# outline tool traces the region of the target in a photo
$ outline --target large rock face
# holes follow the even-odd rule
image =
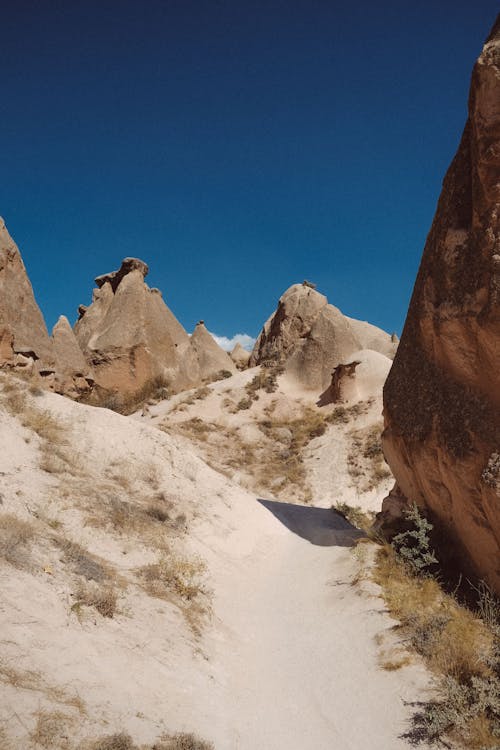
[[[339,309],[328,303],[328,299],[304,282],[291,286],[280,298],[276,312],[266,322],[257,340],[250,358],[249,367],[261,364],[276,364],[284,366],[286,371],[308,389],[320,391],[330,386],[333,370],[341,363],[347,363],[355,351],[372,347],[385,355],[393,353],[395,346],[388,334],[369,324],[347,318]]]
[[[428,509],[443,539],[442,555],[455,558],[449,562],[488,580],[500,593],[500,384],[500,59],[500,16],[473,70],[469,102],[469,115],[459,148],[446,176],[436,214],[427,240],[399,348],[384,390],[385,418],[384,451],[399,486],[383,506],[386,517],[403,501],[412,501]]]
[[[189,372],[181,374],[180,364],[186,351],[190,346],[189,336],[165,304],[158,290],[149,288],[144,281],[149,267],[138,259],[126,258],[119,270],[96,278],[97,289],[93,292],[93,302],[89,308],[79,307],[80,317],[74,328],[76,338],[95,374],[96,381],[101,387],[116,390],[122,393],[139,391],[147,382],[159,377],[167,378],[175,388],[189,383]]]
[[[51,343],[42,314],[35,300],[32,287],[26,272],[19,250],[7,231],[4,221],[0,217],[0,366],[31,370],[45,375],[52,374],[54,370],[54,355]]]

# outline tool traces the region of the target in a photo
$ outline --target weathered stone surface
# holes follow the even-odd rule
[[[68,320],[65,316],[60,316],[52,331],[53,348],[56,361],[56,390],[61,393],[76,398],[90,391],[94,381],[94,375],[83,354]]]
[[[236,366],[228,354],[216,342],[206,328],[204,322],[200,321],[196,326],[190,340],[190,346],[194,354],[197,370],[192,373],[193,379],[201,381],[214,378],[224,371],[232,373],[236,373]]]
[[[175,388],[191,384],[189,367],[181,371],[180,363],[190,347],[190,337],[165,304],[157,290],[152,290],[143,282],[148,267],[140,260],[127,258],[123,262],[119,271],[103,275],[97,278],[98,289],[94,290],[92,304],[86,309],[79,307],[80,317],[74,328],[76,338],[95,374],[96,382],[103,388],[116,390],[121,393],[135,392],[154,379],[160,377],[170,381]]]
[[[249,363],[250,357],[250,352],[244,349],[241,344],[237,343],[233,349],[230,355],[231,359],[239,370],[247,369]]]
[[[450,564],[487,579],[500,593],[500,498],[494,456],[499,453],[500,433],[500,105],[500,16],[473,70],[469,101],[469,115],[459,149],[446,175],[436,213],[426,244],[401,340],[384,392],[385,416],[384,450],[400,491],[408,500],[428,509],[443,541],[441,555],[450,557]]]
[[[51,343],[42,314],[35,300],[34,293],[19,251],[7,230],[4,221],[0,217],[0,366],[48,372],[54,370],[54,357]]]
[[[365,321],[361,321],[353,318],[346,317],[350,324],[363,349],[369,349],[378,352],[393,360],[397,349],[399,340],[396,334],[389,334],[383,330]]]
[[[346,361],[350,354],[362,348],[360,343],[346,317],[335,307],[327,302],[327,298],[306,284],[297,284],[290,287],[280,298],[276,312],[266,322],[256,342],[249,361],[250,366],[261,364],[278,364],[284,366],[288,374],[296,378],[302,385],[312,390],[320,390],[326,388],[330,383],[332,372],[337,365]]]

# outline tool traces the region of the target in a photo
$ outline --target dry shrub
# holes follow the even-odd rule
[[[74,723],[73,718],[59,711],[44,711],[40,710],[37,714],[37,721],[35,726],[30,735],[31,741],[37,746],[50,750],[54,748],[69,748],[68,738],[66,733],[70,725]]]
[[[385,463],[381,443],[382,424],[378,424],[350,433],[352,441],[347,460],[347,466],[349,474],[360,491],[365,492],[374,489],[385,479],[391,477],[391,473]]]
[[[10,685],[15,688],[19,689],[39,692],[44,695],[51,701],[77,709],[82,716],[85,712],[85,705],[81,698],[76,694],[70,695],[62,688],[45,683],[40,673],[30,670],[21,670],[6,663],[0,657],[0,682]]]
[[[387,545],[379,549],[374,575],[375,579],[381,586],[390,611],[401,623],[400,628],[407,641],[424,659],[426,664],[438,678],[439,699],[425,704],[423,710],[415,715],[413,728],[408,734],[409,739],[421,741],[436,741],[446,735],[454,736],[471,748],[497,748],[500,735],[500,608],[494,597],[480,592],[479,612],[474,612],[458,603],[454,597],[444,592],[435,579],[413,575],[391,546]]]
[[[90,750],[138,750],[132,739],[128,734],[122,732],[116,734],[105,736],[93,742],[90,747]]]
[[[191,559],[170,553],[161,557],[158,563],[151,564],[143,567],[138,572],[145,583],[145,589],[150,595],[160,598],[168,598],[174,593],[188,601],[192,600],[204,591],[202,579],[206,569],[204,562],[198,558]]]
[[[188,434],[195,437],[199,440],[206,440],[209,432],[214,429],[214,425],[203,420],[197,417],[179,423],[176,427],[181,434]]]
[[[8,513],[2,513],[0,516],[0,557],[12,566],[19,568],[24,568],[29,566],[29,559],[30,547],[34,537],[35,530],[33,524]]]
[[[363,510],[360,506],[351,506],[344,502],[337,502],[336,504],[331,506],[331,510],[341,515],[354,526],[364,531],[369,532],[373,524],[375,517],[375,512]]]
[[[81,606],[92,607],[104,617],[109,618],[113,618],[117,611],[118,598],[115,590],[112,585],[102,585],[92,581],[86,583],[80,582],[74,594],[76,600],[71,609],[78,614],[81,610]]]
[[[101,389],[96,389],[86,398],[81,400],[91,405],[109,409],[123,415],[130,415],[150,402],[154,403],[170,397],[171,393],[171,380],[160,375],[152,378],[136,391],[123,393]]]
[[[167,735],[163,735],[158,742],[154,743],[152,750],[214,750],[214,745],[210,742],[205,741],[191,733],[179,733],[171,736]]]

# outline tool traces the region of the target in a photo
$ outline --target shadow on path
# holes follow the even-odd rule
[[[285,503],[258,498],[258,502],[268,510],[291,531],[314,545],[323,546],[334,546],[351,547],[358,538],[366,537],[366,534],[352,525],[342,516],[338,513],[329,509],[318,508],[289,503]]]

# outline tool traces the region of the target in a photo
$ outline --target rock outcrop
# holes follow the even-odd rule
[[[361,321],[353,318],[346,317],[350,324],[363,349],[368,349],[379,353],[393,360],[399,343],[399,339],[395,333],[389,334],[383,330],[365,321]]]
[[[190,338],[164,302],[160,292],[147,286],[144,279],[148,271],[147,265],[138,259],[126,258],[118,271],[97,277],[92,303],[89,307],[80,306],[79,311],[80,316],[74,328],[75,336],[100,387],[122,393],[135,393],[152,381],[159,378],[169,381],[175,389],[192,384],[189,366],[183,367],[182,362],[190,348]]]
[[[190,340],[190,347],[194,356],[194,361],[193,366],[197,368],[191,372],[191,379],[201,382],[220,377],[222,373],[234,374],[236,371],[236,367],[229,354],[220,347],[208,331],[203,321],[199,321],[195,328]]]
[[[448,559],[449,564],[485,579],[500,593],[500,386],[500,50],[500,15],[473,70],[469,101],[469,115],[459,148],[445,177],[437,210],[425,247],[401,341],[384,390],[385,421],[384,452],[398,483],[394,493],[384,504],[382,522],[405,502],[414,502],[428,510],[442,540],[440,554]]]
[[[19,251],[7,230],[4,221],[0,217],[0,366],[32,372],[50,380],[53,376],[55,368],[54,355],[50,338],[41,312],[35,300],[34,293]]]
[[[237,343],[231,352],[230,356],[232,360],[236,366],[239,370],[243,370],[247,368],[249,363],[250,357],[250,352],[244,349],[240,343]]]
[[[346,361],[351,354],[362,347],[346,317],[335,307],[327,302],[327,298],[307,284],[297,284],[290,287],[280,298],[276,312],[266,322],[256,342],[250,358],[249,365],[254,366],[259,364],[284,366],[287,373],[295,378],[306,388],[318,391],[327,387],[330,383],[333,370],[339,364]]]
[[[53,349],[56,361],[55,391],[76,398],[91,392],[95,379],[93,373],[85,359],[68,320],[65,316],[60,316],[52,332]]]

